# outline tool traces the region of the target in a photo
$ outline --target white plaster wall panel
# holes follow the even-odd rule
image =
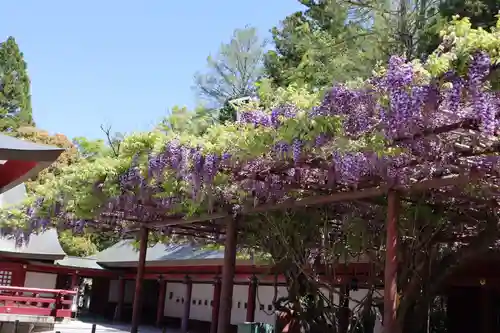
[[[246,316],[246,310],[248,306],[247,302],[248,300],[248,285],[233,285],[233,292],[231,314],[231,324],[236,325],[245,322]]]
[[[329,292],[331,291],[327,288],[320,288],[320,292],[324,298],[324,302],[325,306],[328,306],[330,302],[334,301],[332,305],[338,304],[338,295],[334,292]]]
[[[55,289],[56,285],[57,278],[57,274],[47,273],[33,272],[27,271],[25,279],[24,286],[30,288],[51,289]]]
[[[359,312],[362,305],[361,304],[365,299],[367,295],[368,291],[367,289],[359,289],[356,291],[352,291],[352,289],[349,293],[349,299],[350,297],[349,303],[349,307],[352,311]]]
[[[57,274],[47,273],[33,272],[27,271],[25,277],[24,286],[28,288],[51,289],[55,289],[57,281]],[[41,292],[40,296],[45,297],[51,297],[54,295],[50,293],[45,294]]]
[[[375,324],[374,333],[381,333],[383,332],[382,317],[382,313],[380,313],[377,309],[377,320]],[[378,289],[380,290],[376,290],[375,293],[377,297],[383,297],[384,294],[384,290],[382,289]]]
[[[332,295],[331,294],[328,288],[320,288],[320,290],[319,291],[324,299],[325,306],[328,305],[329,300],[331,300],[331,297],[333,297],[335,303],[336,296],[335,293],[332,293]],[[337,298],[338,300],[338,295]]]
[[[368,289],[360,289],[356,291],[350,291],[350,295],[351,301],[350,299],[349,305],[350,309],[358,312],[360,309],[360,303],[364,300],[367,295],[368,291]],[[374,332],[377,333],[381,333],[383,329],[382,325],[381,314],[380,314],[377,309],[377,319],[375,325]],[[383,294],[383,290],[379,290],[375,291],[376,296],[382,296]]]
[[[108,296],[108,302],[118,302],[119,290],[119,281],[117,280],[111,280],[110,282]]]
[[[124,304],[132,304],[133,302],[135,290],[135,280],[126,280],[125,283],[124,300]]]
[[[190,310],[190,319],[207,322],[211,322],[211,318],[213,299],[214,286],[210,283],[205,284],[192,284],[192,300]],[[168,293],[167,296],[168,299]]]
[[[184,301],[186,288],[185,284],[181,283],[173,282],[167,282],[165,306],[164,309],[164,315],[168,317],[178,318],[182,318],[184,306]]]
[[[255,322],[261,322],[275,325],[275,316],[274,309],[272,305],[272,302],[274,298],[275,290],[274,286],[266,286],[258,285],[258,297],[256,303]],[[287,288],[282,286],[277,288],[277,298],[282,297],[288,295]]]

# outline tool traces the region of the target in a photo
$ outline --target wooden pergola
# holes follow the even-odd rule
[[[387,195],[386,238],[386,256],[384,274],[384,329],[386,333],[399,333],[396,315],[397,307],[397,278],[398,210],[401,198],[408,202],[416,202],[416,195],[428,205],[438,205],[447,211],[459,206],[470,211],[490,210],[495,207],[500,183],[498,166],[500,146],[495,138],[483,136],[478,120],[474,116],[462,117],[436,110],[431,124],[417,133],[392,139],[388,147],[401,147],[402,153],[389,161],[402,178],[398,179],[369,174],[365,175],[353,185],[345,182],[334,174],[336,166],[332,161],[332,155],[319,156],[312,153],[298,161],[277,158],[271,154],[259,157],[260,163],[247,162],[220,166],[217,171],[227,176],[228,182],[250,194],[235,212],[234,206],[225,202],[215,202],[205,215],[190,216],[170,212],[160,203],[129,191],[122,194],[126,198],[121,205],[100,213],[97,219],[101,226],[111,219],[118,223],[129,222],[139,229],[140,245],[133,308],[131,333],[137,333],[142,299],[142,285],[149,233],[153,229],[171,228],[180,234],[210,235],[215,234],[224,235],[225,254],[220,292],[220,303],[214,310],[211,333],[227,333],[229,328],[238,231],[247,216],[271,211],[296,209],[306,207],[331,205],[342,202],[363,201],[370,203],[370,199]],[[252,192],[252,184],[265,182],[271,178],[280,184],[282,192],[279,197],[269,200],[268,196]],[[430,150],[423,152],[413,149],[412,144],[417,142],[426,145],[439,145],[438,154]],[[480,188],[481,194],[463,191],[467,187]],[[376,154],[368,150],[361,153],[375,158]],[[401,161],[393,162],[401,156]],[[131,195],[135,201],[130,203]],[[336,148],[332,145],[330,152]]]
[[[297,164],[269,159],[267,164],[257,171],[247,172],[242,166],[236,170],[222,167],[219,171],[230,175],[233,182],[252,181],[261,181],[270,175],[282,181],[287,191],[299,191],[306,194],[299,198],[290,197],[272,202],[261,202],[243,207],[235,214],[226,206],[226,211],[220,209],[214,213],[192,217],[169,214],[156,214],[154,219],[146,221],[120,213],[119,209],[110,214],[100,215],[104,219],[128,220],[139,226],[139,235],[140,246],[134,298],[131,332],[136,333],[138,330],[144,271],[149,229],[174,228],[181,234],[210,234],[215,232],[224,235],[225,254],[220,292],[220,303],[212,324],[211,333],[227,333],[229,328],[232,302],[233,278],[235,266],[238,226],[244,223],[245,216],[264,212],[334,204],[339,202],[360,201],[383,196],[388,196],[388,206],[386,220],[386,255],[384,275],[384,330],[388,333],[399,333],[396,317],[397,305],[397,253],[398,233],[397,229],[398,213],[401,198],[411,201],[416,194],[425,194],[427,203],[445,206],[468,205],[473,201],[474,209],[491,208],[491,202],[495,195],[485,198],[478,199],[475,194],[464,194],[463,188],[467,186],[480,185],[494,192],[498,187],[498,173],[494,167],[477,163],[476,159],[491,156],[495,158],[500,146],[493,140],[482,140],[477,122],[472,119],[466,119],[451,124],[447,124],[407,137],[395,139],[393,145],[403,145],[418,140],[442,140],[450,144],[445,149],[454,156],[444,162],[437,156],[425,156],[414,153],[407,155],[406,161],[400,168],[407,170],[409,175],[408,182],[397,183],[392,184],[381,178],[372,177],[362,180],[356,188],[328,179],[331,162],[326,158],[321,159],[317,157],[305,158],[298,166],[306,175],[302,179],[291,179],[285,175],[289,169],[297,169]],[[148,207],[160,213],[162,207]],[[430,166],[434,166],[430,172],[425,172]],[[142,201],[139,205],[146,206]]]
[[[236,214],[228,212],[220,212],[194,217],[186,217],[167,215],[161,216],[156,220],[144,222],[137,222],[140,226],[140,247],[132,321],[132,332],[136,333],[138,328],[142,289],[142,281],[148,241],[148,230],[174,226],[181,233],[213,233],[216,229],[218,233],[225,234],[225,253],[222,280],[220,304],[217,310],[217,321],[213,321],[211,332],[226,333],[230,324],[230,320],[238,225],[244,221],[246,215],[272,211],[333,204],[341,202],[363,200],[383,196],[388,196],[388,207],[386,221],[386,253],[384,283],[384,328],[387,333],[399,333],[396,320],[397,300],[397,252],[398,234],[397,230],[398,208],[401,197],[411,200],[416,193],[425,193],[429,203],[439,202],[444,205],[452,199],[458,204],[464,205],[468,199],[475,203],[477,209],[482,205],[489,208],[490,199],[478,201],[471,195],[458,194],[467,185],[480,184],[494,189],[498,180],[496,171],[488,168],[478,168],[471,162],[472,158],[498,152],[498,145],[486,145],[480,150],[475,147],[464,147],[463,140],[456,140],[454,160],[436,169],[430,177],[428,173],[420,178],[413,178],[410,183],[398,185],[384,183],[380,180],[368,179],[365,186],[354,189],[339,185],[329,188],[324,184],[308,191],[313,194],[300,199],[289,198],[278,202],[261,204],[250,208],[246,207]],[[410,139],[445,135],[450,139],[459,136],[467,138],[478,135],[477,127],[472,121],[462,122],[452,125],[448,125],[415,136]],[[255,177],[265,178],[264,173],[281,176],[284,171],[295,166],[277,162],[274,169],[268,168]],[[327,173],[323,166],[328,164],[314,159],[301,163],[302,168]],[[432,163],[428,158],[414,155],[410,160],[413,170],[418,170],[420,166],[427,162]],[[289,182],[290,188],[299,189],[312,185]],[[241,179],[243,173],[240,169],[235,177]]]
[[[366,199],[388,195],[388,209],[386,223],[387,239],[384,284],[384,330],[389,333],[398,332],[396,327],[397,293],[396,283],[397,279],[397,257],[396,252],[398,236],[397,227],[399,202],[401,197],[408,193],[423,192],[431,190],[438,190],[444,187],[459,186],[478,180],[478,174],[474,173],[429,180],[420,182],[408,187],[376,187],[363,190],[337,193],[323,196],[309,197],[305,199],[258,207],[246,210],[240,214],[215,214],[190,219],[158,221],[150,223],[146,222],[141,224],[139,242],[140,240],[139,258],[136,281],[132,320],[132,332],[137,332],[139,321],[140,308],[142,293],[142,283],[148,240],[148,230],[166,226],[179,226],[181,232],[187,230],[181,228],[190,224],[190,232],[197,231],[204,232],[208,225],[217,227],[225,235],[224,244],[225,249],[220,301],[218,312],[218,320],[212,323],[211,333],[227,333],[230,325],[234,274],[236,255],[238,224],[243,223],[246,215],[275,210],[289,209],[295,207],[305,207],[332,204],[338,202]]]

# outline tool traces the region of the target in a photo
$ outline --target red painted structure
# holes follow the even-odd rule
[[[38,144],[14,138],[0,133],[0,160],[7,161],[0,165],[0,193],[4,192],[28,179],[37,175],[42,170],[54,162],[64,150],[60,148]]]
[[[70,290],[44,289],[0,286],[0,313],[24,315],[43,316],[51,316],[57,318],[71,317],[71,306],[73,303],[73,299],[76,295],[76,291]]]

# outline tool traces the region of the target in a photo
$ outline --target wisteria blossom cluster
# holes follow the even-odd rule
[[[134,165],[119,178],[124,193],[109,203],[110,212],[118,207],[132,207],[133,202],[141,202],[139,215],[148,219],[154,219],[147,204],[172,212],[185,198],[178,193],[190,191],[193,202],[208,200],[228,208],[235,199],[225,191],[230,184],[239,186],[247,197],[257,197],[257,202],[276,201],[291,195],[290,191],[309,188],[334,190],[338,186],[356,187],[375,179],[378,183],[403,184],[432,176],[433,172],[440,172],[457,162],[456,144],[466,144],[470,137],[444,131],[438,134],[439,129],[448,126],[459,128],[461,123],[470,122],[469,130],[476,129],[479,139],[493,137],[498,127],[496,116],[499,110],[499,99],[486,90],[485,80],[492,64],[486,52],[478,52],[473,55],[466,78],[450,71],[439,79],[423,81],[418,72],[419,68],[399,57],[392,56],[384,74],[372,79],[363,89],[349,89],[339,84],[327,92],[321,104],[314,109],[305,111],[288,104],[270,111],[247,111],[241,114],[239,126],[252,126],[257,134],[265,136],[270,149],[266,154],[243,160],[238,157],[238,147],[227,148],[237,154],[204,152],[204,148],[184,146],[175,141],[168,142],[162,152],[148,157],[147,173],[141,172],[140,168]],[[178,188],[159,198],[165,191],[163,184],[174,179],[185,188]],[[214,186],[214,178],[222,174],[228,183]],[[322,127],[326,122],[340,120],[340,127]],[[492,145],[496,141],[484,139],[482,146]],[[352,146],[342,147],[342,142],[347,142]]]
[[[194,137],[165,136],[157,149],[146,149],[141,143],[112,167],[109,160],[100,162],[99,171],[93,174],[74,171],[71,186],[60,180],[58,193],[26,209],[29,230],[46,226],[47,218],[66,221],[66,226],[78,230],[98,221],[108,221],[111,226],[121,225],[122,221],[155,221],[217,211],[232,212],[265,203],[275,203],[291,198],[384,185],[406,185],[430,178],[459,173],[475,168],[497,173],[498,161],[498,117],[500,98],[491,88],[489,77],[498,60],[490,58],[489,50],[476,50],[468,56],[465,72],[450,65],[441,66],[439,61],[450,58],[431,57],[428,65],[409,61],[397,56],[391,57],[385,69],[358,88],[350,88],[346,85],[336,85],[326,92],[321,103],[309,110],[303,110],[289,103],[270,110],[242,111],[237,123],[215,126],[202,136]],[[70,191],[82,184],[87,185],[76,194]],[[437,74],[428,68],[437,67]]]

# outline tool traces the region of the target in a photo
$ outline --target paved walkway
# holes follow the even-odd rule
[[[92,329],[92,322],[84,322],[75,320],[67,323],[61,323],[55,324],[54,332],[67,333],[91,333]],[[110,324],[99,322],[96,327],[96,333],[123,333],[130,332],[130,325],[122,324]],[[139,333],[161,333],[162,330],[154,327],[148,326],[144,326],[139,328]],[[174,329],[169,329],[165,332],[170,333],[179,333],[179,331]]]

